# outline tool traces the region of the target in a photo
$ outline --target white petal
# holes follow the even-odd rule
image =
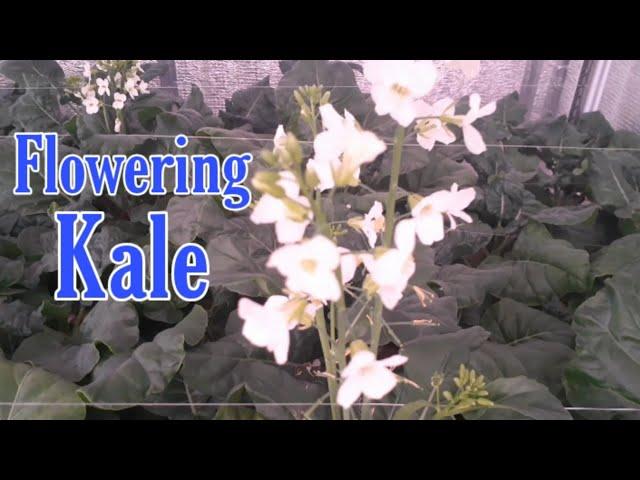
[[[264,194],[257,202],[250,216],[251,221],[256,224],[274,223],[285,218],[286,216],[286,208],[280,200],[268,194]]]
[[[274,138],[273,143],[274,141],[274,148],[277,149],[282,147],[287,138],[284,128],[282,125],[278,125]]]
[[[303,239],[307,227],[309,223],[308,221],[302,222],[298,222],[287,219],[281,219],[276,224],[276,234],[279,242],[285,244],[298,242]]]
[[[270,351],[272,349],[277,364],[284,364],[287,362],[290,340],[290,336],[289,332],[287,328],[283,328],[281,329],[276,329],[272,332],[271,345]]]
[[[359,260],[358,256],[350,253],[343,253],[341,256],[341,260],[340,264],[342,280],[343,283],[348,283],[353,279],[356,270],[359,264]]]
[[[486,146],[479,131],[471,125],[465,125],[461,128],[463,129],[464,141],[465,145],[470,152],[477,155],[482,153],[486,150]]]
[[[476,193],[474,188],[466,188],[453,193],[450,196],[450,203],[447,207],[447,211],[454,212],[461,211],[468,207],[472,202],[475,199]]]
[[[479,94],[475,93],[474,93],[470,95],[469,100],[470,111],[475,112],[479,111],[480,105],[480,98]]]
[[[473,221],[472,217],[470,216],[465,212],[461,211],[451,211],[450,214],[468,223],[472,223]]]
[[[337,403],[343,408],[350,408],[356,401],[362,393],[361,384],[361,380],[357,377],[352,377],[354,378],[349,378],[343,381],[338,391],[337,398]]]
[[[374,364],[376,362],[376,358],[372,351],[366,350],[361,350],[352,356],[351,360],[346,368],[342,371],[341,375],[343,378],[347,378],[351,376],[356,375],[360,369],[366,366]]]
[[[390,112],[390,114],[400,125],[404,127],[408,127],[412,123],[416,117],[416,113],[415,108],[412,102],[403,102]]]
[[[437,69],[431,60],[421,60],[413,63],[408,86],[411,90],[414,98],[422,97],[428,94],[435,84],[437,79],[438,73]]]
[[[326,237],[322,235],[316,235],[304,245],[311,252],[313,257],[319,260],[322,264],[322,268],[334,270],[338,267],[340,260],[340,255],[336,245]]]
[[[333,188],[335,185],[331,163],[325,159],[310,159],[307,164],[307,168],[314,172],[318,178],[319,184],[316,188],[321,191]]]
[[[396,225],[396,229],[394,233],[394,243],[399,250],[403,252],[413,252],[415,245],[416,228],[415,221],[411,219],[403,219]]]
[[[394,355],[379,361],[378,362],[379,365],[390,368],[396,367],[402,365],[408,361],[408,357],[401,355]]]
[[[435,140],[441,143],[448,145],[456,140],[455,134],[445,126],[443,126],[437,130],[435,136]]]
[[[381,202],[377,201],[375,201],[373,205],[369,211],[368,214],[374,218],[377,218],[382,216],[383,212],[383,207]]]
[[[328,103],[320,107],[320,113],[324,129],[332,130],[334,129],[339,130],[344,128],[344,119],[335,109],[331,103]]]
[[[397,378],[391,371],[381,366],[380,366],[371,373],[366,376],[362,383],[362,391],[368,398],[378,400],[383,398],[387,394],[393,390],[397,384]]]
[[[496,102],[490,102],[479,110],[478,113],[478,117],[482,117],[493,114],[495,112],[496,108]]]
[[[419,133],[417,136],[417,141],[419,145],[423,148],[428,151],[432,150],[435,144],[436,140],[435,136],[429,135],[428,136],[424,134]]]
[[[400,288],[396,285],[384,285],[380,286],[377,292],[383,304],[386,308],[390,310],[394,309],[402,298],[404,288]]]
[[[238,315],[245,321],[242,329],[242,333],[245,338],[254,345],[260,347],[264,347],[268,345],[271,334],[268,328],[269,324],[265,320],[266,315],[262,306],[246,298],[242,298],[239,302],[238,307]]]
[[[435,242],[442,240],[444,237],[444,223],[442,215],[439,213],[435,212],[431,214],[423,216],[418,220],[416,222],[416,233],[421,243],[425,245],[431,245]]]
[[[371,88],[371,96],[375,104],[375,110],[378,115],[382,116],[390,113],[394,106],[395,102],[395,96],[386,86],[382,85],[378,85],[374,84]]]

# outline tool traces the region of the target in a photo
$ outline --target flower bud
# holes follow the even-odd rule
[[[264,149],[261,153],[261,157],[266,164],[271,167],[274,167],[278,165],[278,161],[277,157],[274,153],[274,152]]]
[[[268,194],[276,198],[281,198],[285,197],[285,190],[276,183],[281,179],[279,173],[270,171],[260,171],[255,173],[252,179],[252,186],[262,193]]]
[[[301,90],[294,90],[293,94],[295,100],[301,108],[305,105],[306,102],[305,101],[300,91]]]
[[[287,217],[293,221],[302,222],[308,219],[309,215],[309,209],[294,200],[287,197],[284,197],[280,199],[287,209]]]
[[[292,133],[288,133],[286,140],[284,143],[284,149],[291,155],[292,161],[296,164],[300,164],[302,160],[302,149],[299,142],[296,137]]]
[[[351,357],[352,357],[357,353],[360,351],[368,351],[369,349],[367,344],[363,341],[358,339],[350,343],[349,349]]]
[[[311,169],[307,169],[305,172],[305,182],[308,187],[313,190],[314,189],[319,185],[320,181],[315,171]]]
[[[371,275],[367,275],[363,283],[363,287],[362,287],[364,291],[367,295],[369,297],[373,297],[376,293],[378,291],[379,287],[371,277]]]

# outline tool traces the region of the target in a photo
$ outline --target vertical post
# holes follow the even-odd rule
[[[523,78],[522,84],[520,90],[520,102],[527,107],[528,116],[532,111],[538,88],[539,83],[543,68],[544,62],[543,60],[529,60],[527,64]]]

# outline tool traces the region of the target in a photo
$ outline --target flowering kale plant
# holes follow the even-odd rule
[[[475,93],[463,98],[432,98],[439,79],[457,69],[468,79],[478,74],[480,61],[365,61],[363,65],[329,61],[282,61],[282,80],[273,88],[268,79],[235,93],[217,117],[206,105],[197,86],[185,100],[148,84],[161,73],[159,64],[103,60],[85,67],[81,77],[68,78],[54,61],[4,61],[0,73],[14,83],[0,96],[0,196],[0,418],[343,419],[516,419],[636,418],[638,414],[609,408],[640,408],[639,283],[634,281],[640,271],[640,135],[614,130],[599,113],[586,114],[574,126],[563,117],[527,124],[516,94],[488,104]],[[253,204],[244,212],[227,212],[211,196],[95,196],[89,189],[76,196],[11,195],[15,174],[13,132],[57,131],[63,153],[122,154],[175,153],[174,136],[185,133],[190,139],[182,153],[252,153]],[[57,235],[51,215],[58,210],[102,210],[107,217],[88,247],[103,280],[112,271],[111,246],[130,241],[149,251],[148,211],[168,211],[170,249],[195,241],[205,247],[210,261],[210,292],[196,304],[180,300],[137,302],[56,302]],[[371,94],[359,90],[355,75],[362,75]],[[571,406],[596,409],[572,412]]]

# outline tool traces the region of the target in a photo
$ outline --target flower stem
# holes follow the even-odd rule
[[[395,218],[395,204],[397,195],[398,185],[402,155],[402,150],[405,138],[405,128],[400,126],[396,130],[394,141],[394,147],[392,161],[389,190],[386,201],[384,244],[385,247],[391,247],[393,237],[393,233]]]
[[[396,129],[394,144],[389,191],[387,196],[385,218],[384,246],[388,248],[392,246],[393,233],[395,220],[395,208],[402,155],[402,150],[405,138],[405,128],[400,126]],[[380,298],[377,296],[374,311],[374,323],[372,327],[371,344],[371,350],[377,355],[382,325],[381,317],[382,313],[382,304]]]
[[[383,245],[388,248],[392,246],[393,233],[395,220],[395,210],[402,155],[402,150],[405,139],[405,128],[399,125],[395,133],[389,189],[386,201],[385,211],[385,230],[383,240]],[[382,303],[378,295],[375,300],[374,311],[374,321],[371,328],[371,337],[370,350],[377,356],[381,332],[383,324],[382,319]],[[362,420],[372,419],[373,408],[363,409]]]
[[[329,375],[327,379],[331,405],[332,418],[335,420],[340,420],[340,410],[337,404],[337,392],[336,369],[336,364],[332,352],[323,309],[319,309],[316,315],[316,326],[319,334],[326,370]]]
[[[104,121],[105,122],[105,126],[107,133],[111,133],[111,130],[109,126],[108,118],[106,110],[106,105],[103,104],[102,108]]]

